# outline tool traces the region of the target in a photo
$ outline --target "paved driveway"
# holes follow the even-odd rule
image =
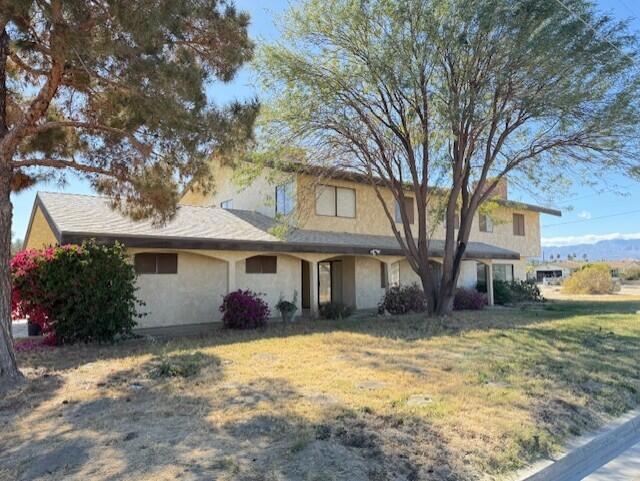
[[[22,320],[20,321],[14,321],[12,325],[12,330],[14,339],[20,338],[24,338],[28,337],[27,320]]]

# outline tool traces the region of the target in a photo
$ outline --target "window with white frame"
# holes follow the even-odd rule
[[[499,281],[504,281],[509,282],[514,280],[514,268],[513,264],[492,264],[493,274],[493,279]]]
[[[405,210],[409,225],[414,223],[414,201],[412,197],[405,197],[404,200]],[[395,205],[395,219],[396,223],[403,223],[401,211],[400,207],[400,203],[396,200]]]
[[[233,209],[233,201],[234,200],[230,199],[221,202],[220,207],[224,209]]]
[[[325,185],[318,185],[316,188],[316,215],[355,218],[356,216],[356,193],[354,189]]]
[[[480,213],[479,216],[479,228],[481,232],[492,233],[493,231],[493,223],[491,217],[486,214]]]
[[[294,209],[295,202],[294,197],[294,187],[293,182],[288,182],[283,184],[276,186],[276,214],[289,215]]]

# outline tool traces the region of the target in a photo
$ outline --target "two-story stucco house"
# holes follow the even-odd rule
[[[60,243],[78,243],[91,238],[108,243],[119,241],[127,247],[138,273],[139,296],[146,304],[147,315],[140,322],[140,328],[151,328],[209,323],[220,319],[218,308],[225,293],[241,288],[263,293],[275,316],[275,305],[280,297],[291,300],[296,290],[303,311],[313,316],[323,302],[341,302],[359,309],[375,309],[388,285],[413,283],[420,281],[404,258],[380,202],[371,186],[352,173],[319,170],[273,175],[262,175],[250,185],[240,189],[233,180],[233,169],[215,163],[216,193],[206,196],[193,192],[186,193],[174,220],[159,229],[147,221],[134,222],[109,207],[108,199],[96,196],[38,193],[33,209],[25,242],[27,248]],[[525,279],[527,258],[540,256],[540,214],[561,215],[557,210],[508,201],[506,183],[501,185],[490,212],[477,214],[459,279],[459,286],[475,287],[478,283],[486,285],[492,303],[491,279]],[[442,254],[444,227],[436,226],[430,244],[434,264]],[[392,213],[395,208],[392,194],[382,190]],[[294,222],[295,228],[282,229],[281,216]]]

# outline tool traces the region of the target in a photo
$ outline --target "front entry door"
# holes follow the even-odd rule
[[[324,261],[318,263],[318,300],[319,304],[326,304],[331,302],[336,303],[342,303],[342,261]]]

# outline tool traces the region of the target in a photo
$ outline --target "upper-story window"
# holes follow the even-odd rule
[[[479,214],[479,228],[481,232],[492,233],[493,231],[493,223],[491,217],[486,214]]]
[[[356,192],[354,189],[325,185],[318,185],[316,188],[316,215],[332,216],[352,218],[356,218]]]
[[[405,197],[404,199],[405,209],[409,224],[414,224],[414,201],[412,197]],[[400,203],[396,199],[395,206],[395,219],[396,223],[403,223],[400,207]]]
[[[459,229],[460,227],[460,213],[456,211],[455,215],[454,216],[454,229]],[[445,211],[443,215],[443,225],[446,230],[447,220],[447,212]]]
[[[220,207],[224,209],[233,209],[233,199],[229,199],[221,202]]]
[[[516,236],[525,236],[525,218],[523,214],[519,214],[513,213],[513,234]]]
[[[293,182],[288,182],[283,184],[276,186],[276,214],[289,215],[294,209],[294,187]]]

